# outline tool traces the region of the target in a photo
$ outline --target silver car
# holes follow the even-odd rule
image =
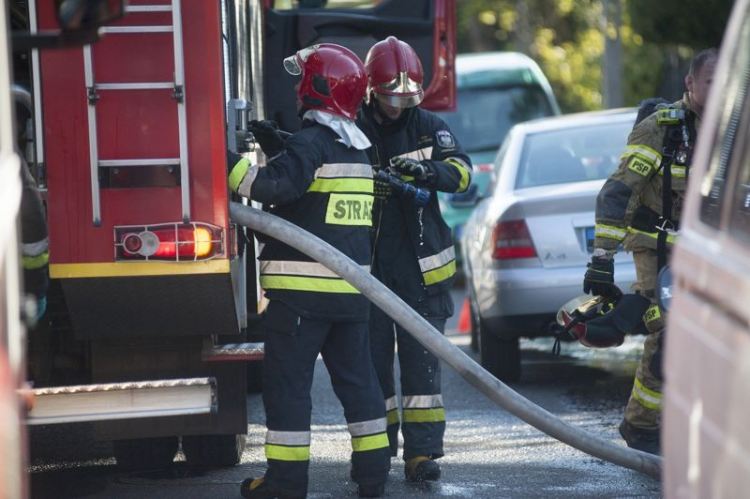
[[[575,114],[538,120],[517,125],[511,130],[496,156],[494,185],[488,198],[481,200],[466,224],[462,238],[463,264],[471,307],[473,344],[479,348],[482,365],[501,380],[518,381],[521,371],[519,338],[548,335],[557,310],[568,301],[582,293],[582,281],[593,247],[596,197],[605,180],[616,168],[635,120],[636,111],[628,109]],[[620,288],[626,290],[635,278],[635,271],[630,254],[619,252],[615,262],[615,277]]]

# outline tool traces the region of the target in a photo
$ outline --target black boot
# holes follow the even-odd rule
[[[385,490],[385,483],[379,483],[377,484],[358,484],[358,496],[361,497],[373,498],[378,497],[383,497]]]
[[[623,419],[619,427],[619,432],[622,437],[630,448],[657,455],[660,455],[660,430],[646,429],[639,428],[629,423]]]
[[[273,489],[265,482],[264,477],[259,478],[248,478],[242,481],[240,491],[243,498],[248,499],[305,499],[306,495],[305,494],[301,495],[289,494],[279,490]]]
[[[417,456],[406,461],[405,468],[405,475],[407,480],[413,482],[435,481],[439,479],[441,475],[441,471],[437,462],[426,456]]]

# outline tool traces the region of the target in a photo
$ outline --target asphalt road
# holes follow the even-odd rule
[[[576,497],[660,497],[660,483],[651,478],[586,455],[543,434],[495,406],[449,369],[444,369],[444,398],[448,420],[445,442],[446,456],[440,460],[444,476],[439,483],[421,486],[405,483],[401,458],[394,458],[385,497],[398,498],[469,497],[473,498]],[[93,443],[84,425],[39,429],[32,433],[32,498],[222,498],[239,497],[238,484],[244,477],[261,475],[265,466],[263,453],[264,419],[260,395],[249,395],[248,445],[240,464],[234,468],[199,472],[189,470],[179,456],[172,469],[160,472],[122,473],[116,469],[109,444]],[[571,344],[564,344],[562,357],[554,357],[550,352],[552,343],[548,340],[523,341],[523,380],[513,387],[530,399],[571,423],[622,445],[616,428],[629,392],[642,338],[633,338],[617,349],[593,351]],[[333,393],[323,363],[319,360],[314,383],[313,435],[309,498],[314,499],[356,497],[356,486],[348,479],[350,446],[342,410]],[[468,336],[455,335],[455,318],[448,326],[452,341],[460,348],[469,353]]]

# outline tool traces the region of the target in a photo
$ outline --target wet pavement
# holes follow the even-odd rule
[[[386,498],[436,497],[507,498],[532,497],[660,497],[660,483],[651,478],[586,455],[552,439],[495,406],[447,368],[444,372],[444,395],[448,421],[445,444],[446,456],[440,460],[443,474],[440,482],[422,487],[404,482],[402,461],[394,457]],[[248,446],[239,465],[235,468],[195,472],[178,460],[170,470],[144,473],[122,473],[115,468],[110,445],[93,443],[85,425],[40,429],[35,429],[32,436],[32,498],[90,497],[95,498],[212,498],[239,497],[238,484],[244,477],[260,475],[264,470],[263,443],[264,433],[262,403],[260,395],[249,395]],[[513,386],[530,399],[572,424],[623,445],[616,430],[631,384],[641,339],[632,337],[620,348],[602,351],[587,350],[574,344],[564,344],[561,358],[550,355],[552,343],[549,339],[523,342],[523,380]],[[319,360],[314,385],[313,430],[310,499],[356,497],[356,486],[348,479],[350,446],[341,407],[333,394],[324,366]],[[468,336],[452,335],[452,341],[468,353]]]

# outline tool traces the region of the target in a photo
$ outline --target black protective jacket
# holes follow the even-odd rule
[[[328,127],[306,120],[301,130],[286,140],[284,151],[263,168],[251,167],[239,185],[238,193],[270,207],[270,212],[287,220],[321,238],[369,270],[371,217],[373,197],[372,169],[365,151],[347,147],[338,140],[338,136]],[[334,273],[302,253],[274,239],[269,239],[260,255],[260,283],[269,298],[282,301],[304,317],[330,320],[359,321],[369,317],[369,302],[353,287]]]
[[[381,199],[377,199],[373,210],[374,236],[374,251],[393,251],[395,247],[381,244],[380,236],[383,230],[394,231],[402,230],[409,237],[407,242],[414,250],[413,263],[421,276],[422,284],[428,295],[434,295],[451,288],[456,270],[455,253],[451,232],[441,216],[436,192],[464,192],[470,184],[472,168],[470,160],[446,124],[435,114],[419,108],[411,108],[405,111],[397,121],[383,125],[375,122],[373,105],[366,105],[359,114],[358,125],[371,140],[370,159],[376,171],[388,167],[392,159],[402,156],[419,160],[428,167],[429,173],[428,179],[422,183],[405,176],[401,179],[429,190],[430,194],[429,202],[422,208],[416,207],[413,200],[392,191]],[[395,266],[392,272],[401,272]]]

